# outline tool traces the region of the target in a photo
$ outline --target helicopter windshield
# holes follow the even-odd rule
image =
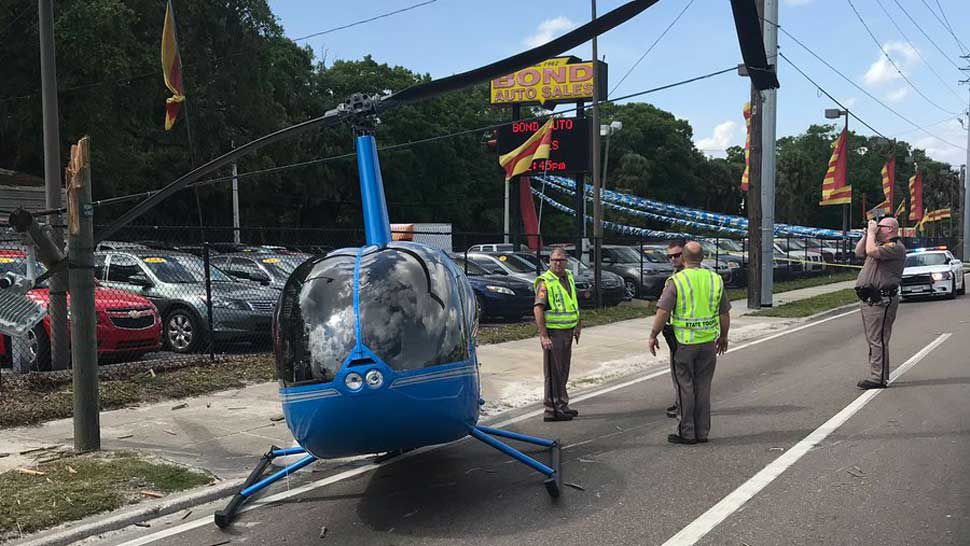
[[[360,259],[357,303],[361,343],[389,366],[398,372],[463,361],[468,358],[468,340],[474,328],[474,309],[467,301],[474,302],[473,292],[463,293],[452,268],[440,252],[415,245],[391,247],[363,254]],[[357,344],[358,317],[355,311],[354,290],[355,254],[333,255],[308,262],[294,271],[282,294],[276,331],[279,375],[284,384],[331,382]]]
[[[279,348],[277,366],[281,380],[286,384],[310,382],[328,382],[333,380],[342,363],[352,351],[356,341],[356,322],[353,303],[354,256],[342,255],[327,258],[316,263],[310,262],[299,268],[287,284],[281,297],[277,329]]]
[[[454,276],[445,264],[439,252],[416,245],[406,248],[401,247],[362,255],[360,270],[360,313],[362,340],[364,344],[394,370],[403,371],[462,361],[468,358],[462,302]]]

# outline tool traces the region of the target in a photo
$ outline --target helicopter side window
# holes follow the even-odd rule
[[[418,369],[462,361],[468,358],[467,337],[462,295],[458,290],[454,277],[440,256],[427,249],[408,247],[407,251],[392,248],[362,256],[361,262],[360,289],[360,315],[363,343],[393,369],[400,371]]]
[[[356,320],[353,303],[353,285],[355,258],[351,256],[335,256],[315,262],[311,261],[299,267],[286,285],[281,298],[277,329],[278,357],[277,366],[283,384],[331,382],[342,364],[353,349],[356,341]]]

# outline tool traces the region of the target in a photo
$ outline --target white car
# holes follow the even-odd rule
[[[901,284],[901,298],[920,296],[943,296],[951,299],[958,295],[963,295],[966,288],[962,261],[956,258],[944,247],[933,247],[929,248],[919,248],[907,253]]]

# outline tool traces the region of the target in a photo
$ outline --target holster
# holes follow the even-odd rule
[[[662,331],[662,334],[672,354],[676,352],[678,344],[674,331],[673,326],[669,324],[665,324]]]

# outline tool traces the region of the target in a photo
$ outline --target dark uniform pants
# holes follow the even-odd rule
[[[711,427],[710,416],[710,398],[711,386],[716,364],[716,345],[712,342],[693,345],[679,345],[674,355],[674,376],[677,386],[677,402],[680,414],[677,432],[682,438],[703,440],[707,438]]]
[[[869,348],[869,368],[868,379],[872,381],[885,384],[888,380],[890,375],[889,364],[889,354],[888,350],[893,324],[896,316],[899,300],[898,295],[890,298],[884,298],[882,303],[877,304],[861,303],[861,311],[864,328]]]
[[[560,413],[567,408],[569,401],[566,386],[569,377],[573,336],[574,329],[549,329],[548,333],[552,343],[552,349],[543,351],[543,367],[545,382],[544,404],[546,414],[551,416]]]

